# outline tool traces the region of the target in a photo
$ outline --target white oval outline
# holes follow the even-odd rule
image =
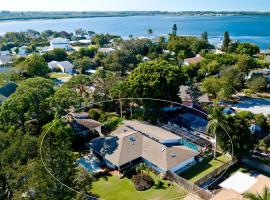
[[[106,200],[104,199],[95,197],[81,192],[74,189],[57,179],[49,170],[45,164],[44,159],[43,161],[42,150],[43,142],[47,134],[52,127],[61,119],[62,119],[68,115],[69,114],[66,114],[59,119],[54,122],[45,133],[41,139],[39,151],[40,156],[42,164],[45,169],[50,175],[52,178],[63,186],[70,190],[86,197],[91,198],[103,200]],[[188,108],[190,108],[201,113],[202,114],[208,117],[209,116],[205,113],[195,108],[192,108],[177,102],[167,100],[152,98],[140,98],[136,97],[138,98],[123,98],[113,99],[97,102],[91,103],[86,106],[80,108],[75,111],[82,109],[87,108],[87,107],[103,103],[110,102],[125,100],[150,100],[164,102],[175,104]],[[233,160],[232,158],[227,167],[223,172],[222,174],[218,176],[215,180],[211,182],[203,188],[197,191],[188,193],[188,194],[182,196],[169,199],[170,200],[181,199],[190,195],[195,194],[204,189],[205,189],[211,185],[219,180],[227,171],[230,166],[231,166]],[[231,156],[233,159],[233,143],[231,137],[228,133],[226,129],[220,124],[220,126],[225,132],[229,138],[232,147],[231,152]]]

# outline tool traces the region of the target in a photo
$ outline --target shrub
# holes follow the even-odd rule
[[[154,181],[151,176],[142,173],[134,176],[133,176],[132,180],[134,184],[137,191],[144,191],[149,189],[154,185]]]
[[[90,116],[88,117],[97,121],[99,121],[101,114],[97,109],[90,109],[88,115]]]

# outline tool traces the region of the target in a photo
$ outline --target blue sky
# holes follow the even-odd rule
[[[39,11],[43,10],[58,11],[62,10],[91,11],[95,10],[100,11],[136,10],[162,10],[171,11],[194,10],[214,10],[219,11],[223,10],[230,11],[270,11],[270,0],[1,0],[0,10],[13,10],[18,11],[31,10],[35,10]]]

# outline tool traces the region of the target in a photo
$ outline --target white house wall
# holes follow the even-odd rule
[[[194,157],[191,158],[185,161],[174,167],[168,170],[170,170],[170,171],[174,172],[180,169],[185,167],[187,165],[193,162],[194,162]]]

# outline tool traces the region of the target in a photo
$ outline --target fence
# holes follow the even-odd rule
[[[172,172],[168,171],[166,173],[166,178],[173,182],[175,182],[179,185],[180,185],[185,189],[190,192],[192,192],[197,195],[201,198],[205,200],[208,200],[212,198],[213,196],[213,194],[197,186],[196,184],[188,182],[187,180],[183,178]]]
[[[214,170],[210,173],[202,177],[196,181],[195,182],[196,185],[200,185],[204,183],[208,180],[210,180],[210,179],[219,175],[225,170],[232,165],[236,163],[234,162],[231,162],[227,163]]]

